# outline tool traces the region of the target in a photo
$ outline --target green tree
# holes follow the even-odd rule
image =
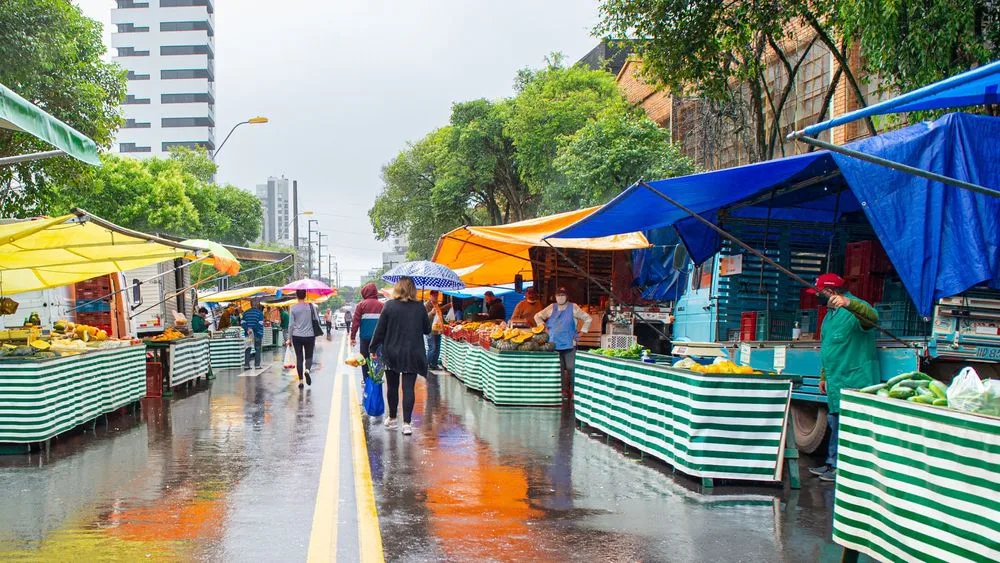
[[[638,109],[616,106],[602,111],[598,117],[561,142],[554,164],[562,179],[546,191],[544,207],[559,211],[566,211],[605,203],[620,192],[622,188],[640,179],[658,179],[695,173],[694,163],[671,142],[669,132],[661,128]]]
[[[20,95],[91,138],[102,147],[109,147],[120,124],[120,107],[126,92],[125,72],[115,65],[101,59],[105,52],[101,24],[84,16],[78,7],[64,0],[3,0],[0,8],[0,82]],[[47,211],[45,207],[52,197],[47,190],[53,184],[72,183],[88,166],[65,156],[0,168],[0,216],[21,216]],[[49,146],[27,134],[0,129],[0,157],[50,150]]]
[[[510,106],[504,129],[516,150],[515,158],[521,178],[533,195],[541,197],[547,187],[557,179],[557,172],[553,164],[560,144],[565,137],[572,135],[594,119],[602,111],[610,107],[624,108],[628,103],[618,90],[613,75],[605,71],[594,71],[582,66],[564,67],[557,53],[547,59],[547,66],[539,71],[521,70],[516,83],[519,90]]]
[[[726,135],[740,134],[746,159],[751,161],[771,159],[784,153],[786,128],[794,123],[793,105],[801,84],[797,77],[805,62],[821,48],[830,53],[836,63],[832,79],[826,87],[820,118],[824,116],[843,75],[859,107],[867,105],[863,89],[848,61],[846,40],[838,38],[833,19],[837,0],[780,0],[737,2],[720,2],[711,0],[603,0],[600,6],[601,20],[595,32],[626,39],[642,58],[646,77],[681,94],[691,94],[734,107]],[[803,42],[795,31],[804,25],[814,32]],[[874,132],[873,125],[868,121],[869,131]]]
[[[849,40],[849,45],[858,45],[864,56],[862,60],[866,71],[880,78],[882,90],[906,92],[1000,58],[1000,4],[992,0],[837,0],[831,10],[838,32]]]

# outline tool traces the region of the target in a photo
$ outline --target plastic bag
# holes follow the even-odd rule
[[[1000,380],[989,379],[982,382],[984,387],[984,392],[982,396],[982,405],[978,413],[996,416],[1000,416]]]
[[[376,356],[377,360],[372,360],[371,357],[368,361],[369,368],[368,373],[369,379],[380,385],[384,378],[385,367],[382,355],[382,348],[380,345],[378,350],[370,352],[371,356]]]
[[[365,385],[363,403],[365,411],[370,417],[378,417],[383,415],[385,411],[384,399],[382,393],[382,383],[376,383],[372,378],[366,378]]]
[[[673,367],[685,369],[689,369],[697,363],[691,357],[686,357],[673,364]]]
[[[296,367],[295,360],[295,356],[292,345],[287,345],[282,364],[284,369],[292,369]]]
[[[985,388],[976,371],[970,367],[964,367],[953,380],[947,391],[948,407],[968,412],[979,412],[982,407],[985,396]]]

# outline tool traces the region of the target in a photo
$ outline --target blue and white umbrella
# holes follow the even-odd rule
[[[383,275],[382,279],[387,282],[396,283],[402,276],[411,277],[418,289],[452,290],[464,289],[465,285],[454,271],[442,265],[428,261],[413,261],[401,264]]]

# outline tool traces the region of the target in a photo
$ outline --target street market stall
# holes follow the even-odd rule
[[[146,341],[146,345],[149,356],[153,362],[160,364],[162,370],[164,387],[163,396],[169,397],[172,389],[184,384],[188,384],[202,377],[208,377],[210,373],[210,339],[204,336],[198,337],[188,337],[169,329],[162,335]]]
[[[472,343],[443,336],[441,360],[445,368],[471,389],[482,392],[484,397],[500,406],[528,405],[539,406],[557,406],[562,404],[558,354],[554,352],[530,351],[501,351],[494,348],[486,349],[478,342]]]
[[[885,561],[993,562],[1000,560],[1000,459],[1000,418],[973,414],[880,396],[848,391],[842,397],[838,460],[833,529],[833,539],[846,548]]]
[[[241,336],[241,328],[231,328],[223,331],[218,331],[211,333],[209,342],[210,358],[210,367],[213,373],[217,370],[232,369],[238,369],[242,367],[244,359],[243,345],[244,340]]]
[[[706,486],[712,486],[714,479],[725,479],[774,482],[782,480],[791,386],[790,379],[763,374],[711,374],[589,353],[577,354],[574,402],[576,419],[667,463],[683,473],[700,478]],[[797,466],[788,473],[793,487],[797,487]],[[793,453],[789,462],[796,463]]]
[[[89,350],[69,356],[25,357],[0,357],[0,444],[27,444],[43,442],[80,425],[93,421],[102,415],[135,403],[146,394],[145,349],[141,346],[127,344],[121,347]],[[27,446],[12,449],[23,453]]]

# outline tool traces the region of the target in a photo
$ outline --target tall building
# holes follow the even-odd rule
[[[291,247],[291,193],[289,179],[283,178],[268,177],[266,184],[256,185],[256,194],[262,205],[263,219],[263,229],[260,242],[271,244],[283,244]]]
[[[111,16],[113,60],[127,70],[128,88],[124,109],[126,122],[118,134],[116,148],[119,153],[139,157],[164,155],[172,146],[202,146],[211,151],[215,151],[214,16],[214,0],[117,0]]]
[[[408,249],[408,240],[406,235],[397,235],[392,237],[392,241],[393,250],[389,252],[382,252],[383,268],[390,269],[406,261],[406,257]]]

